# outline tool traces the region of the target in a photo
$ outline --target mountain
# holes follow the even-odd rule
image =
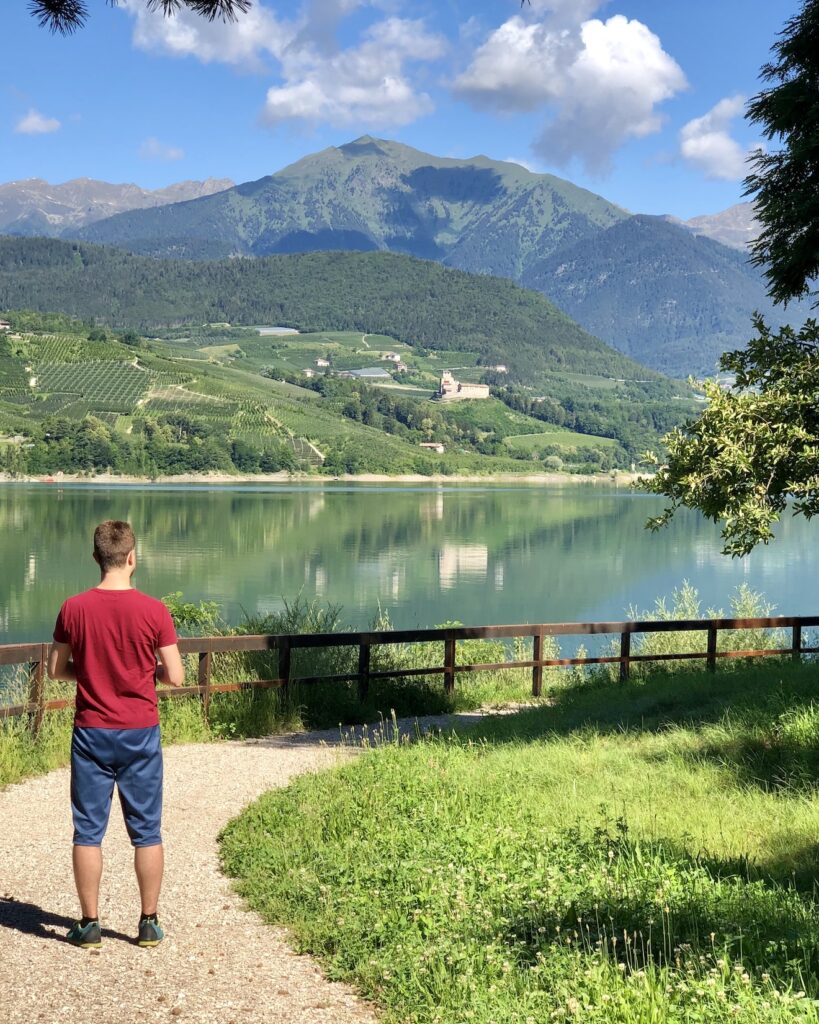
[[[523,279],[525,285],[548,294],[555,303],[589,331],[641,363],[677,376],[713,373],[721,352],[744,345],[750,336],[752,310],[760,310],[775,327],[800,318],[797,305],[790,307],[787,316],[767,298],[761,272],[749,265],[746,255],[668,222],[666,218],[638,215],[563,249],[534,265]]]
[[[603,229],[627,216],[626,212],[596,195],[554,176],[532,173],[517,164],[478,157],[462,160],[436,157],[395,142],[365,136],[346,145],[329,148],[305,158],[268,177],[235,187],[217,195],[146,211],[125,213],[75,232],[82,239],[121,246],[142,254],[198,258],[231,255],[263,255],[319,250],[390,250],[441,261],[460,269],[518,278],[531,261],[563,245]]]
[[[703,215],[692,218],[682,223],[697,234],[711,238],[727,246],[747,252],[748,244],[755,240],[761,230],[752,202],[743,202],[713,215]]]
[[[58,236],[64,232],[76,230],[88,224],[128,210],[149,208],[207,196],[231,187],[234,183],[228,179],[208,179],[204,181],[185,181],[152,191],[130,184],[114,184],[81,177],[59,184],[51,184],[41,179],[31,179],[0,184],[0,232],[25,236]]]
[[[740,209],[690,224],[632,215],[601,197],[554,176],[533,173],[516,164],[479,157],[468,159],[440,158],[392,141],[365,136],[350,143],[312,154],[270,176],[197,199],[123,213],[68,232],[86,240],[113,245],[149,256],[199,259],[334,250],[391,250],[437,261],[470,272],[506,277],[542,292],[592,333],[660,371],[679,375],[712,372],[720,352],[746,343],[753,310],[772,312],[763,279],[738,251],[701,236],[708,231],[747,234],[748,210]]]
[[[534,374],[557,371],[641,379],[653,375],[587,333],[540,294],[525,290],[506,279],[473,275],[400,254],[327,252],[215,261],[158,260],[109,248],[50,239],[29,239],[0,237],[0,308],[57,311],[115,326],[148,329],[167,324],[219,322],[286,325],[309,331],[348,330],[384,335],[430,349],[477,353],[484,365],[507,362],[511,377],[530,383]]]

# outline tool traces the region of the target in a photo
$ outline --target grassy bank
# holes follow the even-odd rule
[[[428,1024],[535,1024],[556,1020],[651,1024],[670,1022],[786,1022],[819,1020],[819,917],[813,882],[819,869],[819,798],[819,706],[816,702],[817,664],[795,667],[779,661],[709,675],[696,671],[648,676],[623,686],[601,676],[555,689],[552,705],[489,721],[464,737],[383,747],[332,773],[300,778],[286,790],[267,794],[226,829],[222,859],[251,907],[290,929],[301,948],[319,956],[333,977],[351,980],[384,1008],[387,1020]]]

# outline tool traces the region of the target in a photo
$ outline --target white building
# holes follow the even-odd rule
[[[452,401],[472,399],[489,399],[489,385],[458,382],[449,370],[444,370],[441,377],[440,388],[437,394],[438,399],[444,401]]]
[[[330,362],[328,360],[321,357],[315,358],[315,365],[318,367],[325,367],[325,368],[330,366]]]
[[[0,331],[11,331],[11,323],[5,320],[0,320]]]

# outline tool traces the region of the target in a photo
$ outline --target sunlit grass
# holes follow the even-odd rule
[[[619,684],[602,677],[562,687],[550,705],[486,721],[463,737],[384,746],[329,774],[300,778],[286,790],[266,794],[227,828],[223,841],[223,860],[250,906],[290,929],[300,947],[319,956],[332,976],[351,980],[383,1006],[387,1021],[528,1024],[567,1019],[602,1023],[819,1020],[819,907],[814,900],[819,828],[819,708],[816,664],[796,668],[780,661],[716,674],[685,672]]]

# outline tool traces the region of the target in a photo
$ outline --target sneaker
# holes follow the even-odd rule
[[[140,920],[137,943],[141,947],[155,947],[164,939],[164,931],[155,919]]]
[[[68,942],[81,948],[92,949],[101,947],[101,934],[99,922],[95,921],[89,922],[84,928],[78,920],[68,932],[66,937]]]

